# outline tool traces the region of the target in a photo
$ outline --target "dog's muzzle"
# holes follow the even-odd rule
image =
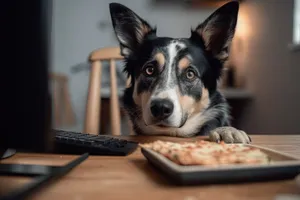
[[[166,99],[155,99],[154,101],[153,99],[150,105],[150,108],[152,116],[157,120],[160,121],[167,119],[168,117],[172,115],[174,109],[174,105],[170,100]]]
[[[162,127],[169,127],[178,128],[182,125],[183,115],[181,106],[176,92],[175,89],[168,89],[168,90],[157,93],[153,92],[153,94],[149,99],[145,105],[143,112],[143,117],[144,121],[147,126],[151,126],[152,125]]]

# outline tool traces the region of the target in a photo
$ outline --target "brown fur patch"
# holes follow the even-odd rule
[[[149,92],[145,92],[138,94],[137,93],[137,84],[135,84],[134,89],[133,95],[133,99],[136,105],[137,105],[141,107],[143,107],[148,101],[151,95],[151,93]],[[137,81],[138,83],[138,80]]]
[[[192,97],[186,95],[184,96],[179,95],[179,100],[182,107],[183,112],[188,114],[189,117],[198,113],[205,109],[209,106],[210,102],[209,97],[209,93],[207,89],[206,88],[202,88],[202,96],[200,100],[199,101],[195,101]]]
[[[151,30],[152,29],[148,26],[144,24],[142,24],[140,28],[141,30],[141,34],[138,34],[138,42],[140,42],[141,43],[144,38]]]
[[[190,62],[188,58],[186,57],[185,57],[181,59],[178,64],[178,67],[183,70],[184,69],[186,69],[190,64]]]
[[[144,36],[150,32],[151,30],[152,29],[148,26],[144,24],[143,24],[142,28],[142,32],[144,35],[142,36]]]
[[[212,34],[211,31],[206,30],[205,27],[202,27],[198,29],[197,32],[202,38],[204,42],[205,46],[207,50],[211,50],[209,48],[209,44],[210,38]]]
[[[219,52],[220,50],[218,46],[214,45],[213,44],[211,41],[214,41],[217,36],[222,33],[222,29],[219,29],[213,26],[212,22],[207,24],[206,25],[205,27],[202,27],[195,31],[202,37],[202,38],[205,44],[206,50],[211,51],[217,59],[224,61],[228,59],[229,55],[228,56],[228,52],[224,51]],[[224,45],[223,43],[223,48],[225,47],[229,47],[231,44],[232,40],[233,39],[229,37],[225,43]],[[214,19],[211,19],[211,21],[214,21]]]
[[[164,66],[165,64],[165,58],[163,54],[162,53],[158,53],[154,56],[157,61],[159,65],[160,66]]]

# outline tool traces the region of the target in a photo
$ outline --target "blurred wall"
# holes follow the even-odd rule
[[[296,52],[291,52],[288,46],[293,40],[293,18],[294,4],[293,0],[245,0],[241,7],[241,12],[244,24],[242,26],[244,29],[240,36],[239,50],[235,52],[236,58],[240,57],[242,59],[237,59],[239,74],[244,75],[246,88],[250,90],[254,95],[254,99],[247,109],[243,119],[242,127],[247,131],[253,133],[300,133],[300,70],[300,51]]]
[[[78,124],[76,127],[67,127],[77,131],[82,131],[82,127],[84,119],[86,95],[87,95],[88,80],[89,72],[85,71],[75,74],[69,73],[72,66],[87,66],[86,60],[90,52],[98,48],[117,45],[111,25],[111,21],[109,11],[109,3],[112,1],[106,0],[53,0],[53,6],[52,55],[52,71],[59,72],[68,75],[70,80],[70,92]],[[181,36],[189,37],[191,27],[195,27],[207,17],[213,11],[208,9],[202,10],[190,10],[174,5],[155,7],[151,5],[152,0],[117,0],[113,2],[119,2],[127,6],[135,11],[142,17],[149,21],[153,25],[157,25],[157,32],[159,36],[183,37]]]
[[[292,42],[293,34],[293,0],[245,0],[241,6],[240,14],[242,21],[235,44],[234,60],[237,65],[239,77],[244,78],[239,82],[252,92],[254,98],[247,108],[241,126],[245,130],[252,133],[291,133],[300,132],[300,108],[299,104],[300,100],[299,78],[300,70],[300,52],[291,52],[287,46]],[[92,50],[107,46],[113,46],[117,44],[111,28],[108,6],[109,0],[53,0],[53,32],[52,36],[53,44],[53,57],[52,62],[54,71],[69,74],[72,101],[79,126],[71,128],[81,132],[83,124],[88,83],[88,70],[74,75],[70,73],[70,67],[79,65],[85,66],[87,57]],[[151,0],[118,0],[134,10],[152,24],[157,25],[159,36],[171,36],[176,37],[189,36],[191,26],[195,26],[206,18],[213,10],[209,9],[192,11],[184,8],[175,6],[159,7],[154,7],[150,5]]]

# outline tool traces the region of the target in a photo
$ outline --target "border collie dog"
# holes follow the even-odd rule
[[[229,107],[225,99],[217,89],[217,82],[221,75],[223,64],[228,58],[230,45],[234,35],[237,22],[239,6],[238,2],[232,1],[222,6],[213,13],[193,30],[189,38],[180,38],[160,37],[156,36],[156,29],[130,9],[121,4],[115,3],[110,3],[110,11],[113,27],[121,49],[121,54],[124,58],[125,66],[124,70],[131,78],[131,86],[125,89],[123,100],[124,106],[132,122],[136,134],[153,135],[165,135],[179,137],[191,137],[199,135],[209,135],[211,141],[218,142],[222,140],[227,143],[250,143],[250,137],[243,131],[230,127]]]

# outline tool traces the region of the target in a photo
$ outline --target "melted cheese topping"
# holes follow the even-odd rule
[[[224,142],[218,143],[210,142],[206,141],[186,142],[181,143],[165,142],[159,140],[154,142],[140,145],[161,154],[172,161],[178,164],[183,165],[208,165],[215,166],[227,164],[261,164],[270,162],[268,156],[259,149],[239,144],[225,144]]]

